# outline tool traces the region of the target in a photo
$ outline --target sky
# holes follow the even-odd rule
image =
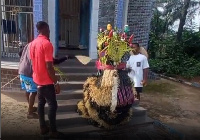
[[[196,11],[194,19],[192,21],[193,24],[198,26],[195,27],[197,28],[193,30],[199,31],[200,23],[200,7],[199,10]],[[174,24],[172,28],[174,31],[178,31],[179,20],[177,20]],[[160,11],[164,11],[165,10],[161,7],[158,7],[159,12]]]
[[[192,23],[195,25],[197,25],[196,28],[197,29],[193,29],[197,31],[198,31],[200,26],[200,14],[197,13],[195,17],[196,18],[194,18]],[[178,29],[179,21],[177,21],[174,23],[173,30],[178,31]]]

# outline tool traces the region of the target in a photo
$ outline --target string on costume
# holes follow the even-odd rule
[[[19,78],[19,75],[17,76],[5,84],[6,85],[1,86],[1,90],[3,88],[10,83],[16,79]]]

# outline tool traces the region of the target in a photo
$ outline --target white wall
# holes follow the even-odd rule
[[[124,25],[127,25],[127,20],[128,12],[128,8],[129,0],[127,0],[125,1],[124,10]]]
[[[1,31],[0,35],[2,36],[0,37],[1,39],[0,38],[1,51],[3,51],[3,43],[4,45],[4,52],[6,50],[5,46],[6,44],[2,41],[5,40],[6,36],[5,34],[3,35],[2,30],[2,26],[0,25],[1,30],[0,31]],[[0,6],[0,13],[1,13],[0,16],[0,21],[2,21],[2,19],[5,19],[5,13],[4,13],[1,11],[5,11],[5,6]],[[1,5],[5,5],[5,0],[1,0],[1,4],[0,2]],[[3,37],[3,40],[2,38]],[[7,49],[7,51],[8,51],[8,50]]]
[[[91,59],[97,59],[97,42],[98,26],[98,22],[99,6],[99,0],[91,0],[92,4],[91,15],[90,28],[89,47],[89,55]]]
[[[56,13],[55,15],[56,11],[56,1],[58,0],[48,0],[48,22],[50,29],[50,40],[54,47],[54,58],[56,53],[57,52],[56,45]]]
[[[3,44],[2,41],[2,26],[0,26],[0,32],[1,30],[0,36],[1,34],[0,39],[1,51],[2,51]],[[2,21],[2,7],[1,5],[0,7],[0,21]],[[2,0],[1,0],[1,4],[2,6]]]

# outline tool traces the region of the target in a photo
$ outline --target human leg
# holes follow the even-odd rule
[[[46,91],[45,98],[48,104],[49,109],[48,112],[48,116],[50,124],[50,137],[55,138],[61,138],[65,136],[61,133],[57,131],[56,122],[56,117],[57,105],[56,96],[55,89],[54,85],[47,85],[46,87]]]
[[[140,93],[142,93],[142,87],[135,87],[136,93],[137,93],[136,97],[140,102]]]
[[[26,89],[25,83],[24,84],[24,79],[23,75],[20,75],[21,88],[22,90],[26,90],[25,96],[27,100],[27,101],[29,105],[29,96],[30,94]]]
[[[36,106],[35,108],[34,106],[35,100],[37,93],[38,92],[32,92],[31,94],[30,92],[29,99],[29,112],[36,112],[37,110]]]
[[[25,95],[27,99],[28,105],[28,109],[27,118],[30,119],[37,119],[38,117],[38,115],[34,113],[35,111],[36,113],[37,109],[36,107],[33,107],[35,99],[33,101],[33,97],[34,99],[36,95],[35,93],[30,93],[26,91]]]
[[[29,105],[29,99],[30,93],[26,91],[25,94],[25,96],[27,100],[27,101]]]
[[[52,132],[56,132],[57,131],[56,126],[56,116],[57,106],[56,95],[54,85],[49,85],[45,87],[46,92],[45,97],[48,104],[49,109],[48,110],[48,116],[50,124],[50,128]]]
[[[44,107],[46,103],[45,97],[44,95],[45,91],[44,87],[38,87],[38,110],[39,120],[41,132],[42,135],[47,134],[49,131],[45,121],[45,116]]]
[[[32,113],[37,111],[37,108],[33,107],[35,101],[35,97],[37,92],[37,88],[32,78],[24,76],[25,75],[20,75],[20,77],[21,85],[22,89],[26,90],[25,94],[29,107],[28,106],[28,111],[27,118],[30,119],[36,119],[39,117],[36,115],[38,114]]]
[[[30,119],[38,119],[38,115],[35,113],[37,110],[37,108],[33,106],[34,104],[36,93],[30,93],[29,96],[29,104],[27,118]]]
[[[37,109],[38,108],[34,107],[35,98],[37,94],[37,87],[35,83],[34,83],[32,78],[24,76],[22,76],[22,77],[26,91],[27,94],[26,95],[27,100],[29,105],[27,118],[31,119],[36,118],[34,119],[38,118],[38,115],[34,113],[35,111],[36,113]]]
[[[37,94],[37,92],[30,93],[26,91],[25,94],[25,96],[27,100],[29,106],[28,111],[29,112],[36,112],[37,111],[37,107],[34,107],[35,98]]]

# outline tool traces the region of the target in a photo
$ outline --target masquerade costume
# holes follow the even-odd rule
[[[99,59],[96,63],[96,66],[98,70],[97,76],[89,77],[85,82],[83,88],[83,100],[78,102],[78,111],[83,118],[89,119],[92,124],[95,125],[106,128],[112,128],[118,125],[123,124],[129,121],[132,115],[132,105],[134,102],[134,91],[133,84],[128,76],[128,72],[126,68],[126,62],[129,58],[130,54],[128,53],[132,50],[130,47],[134,36],[132,35],[128,40],[126,33],[129,31],[128,26],[125,26],[123,34],[116,29],[112,29],[112,27],[109,23],[107,26],[107,30],[100,29],[100,33],[98,35],[98,45],[97,47]]]

